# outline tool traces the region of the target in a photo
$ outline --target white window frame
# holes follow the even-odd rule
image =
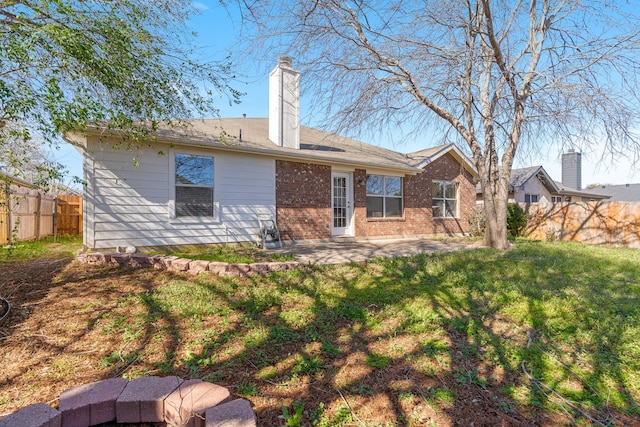
[[[432,184],[438,183],[439,184],[444,184],[443,197],[440,198],[436,197],[432,194],[432,212],[433,218],[445,219],[448,218],[459,218],[459,186],[457,182],[440,180],[433,180]],[[454,216],[447,216],[446,201],[455,201],[456,205],[456,211]],[[437,216],[433,215],[433,208],[435,205],[436,201],[443,203],[442,210],[444,216]],[[446,192],[447,186],[455,186],[455,198],[446,198],[447,190]]]
[[[539,194],[535,194],[525,193],[524,198],[524,203],[535,203],[539,202],[540,198],[540,196]]]
[[[365,206],[367,206],[366,199],[370,197],[377,197],[382,198],[383,205],[382,207],[383,215],[380,217],[369,216],[367,212],[366,217],[368,220],[383,219],[400,219],[404,218],[404,188],[403,190],[404,181],[403,177],[369,173],[366,176],[367,181],[372,176],[382,177],[383,181],[382,186],[383,194],[366,193]],[[400,179],[400,196],[388,195],[386,193],[386,179],[389,178]],[[399,199],[400,201],[400,210],[401,212],[399,216],[387,216],[387,208],[386,206],[388,198]],[[365,182],[365,192],[366,190],[366,180]]]
[[[216,182],[218,182],[216,174],[217,169],[216,166],[215,156],[210,153],[206,153],[186,150],[171,150],[169,161],[169,200],[168,207],[169,219],[171,223],[182,224],[207,224],[220,223],[220,219],[219,204],[217,200]],[[210,157],[213,161],[213,186],[211,187],[213,191],[213,211],[211,216],[184,216],[180,217],[176,216],[176,166],[175,161],[176,155],[185,155],[201,157]]]

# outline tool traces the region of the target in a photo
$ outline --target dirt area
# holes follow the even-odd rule
[[[302,352],[312,361],[320,347],[292,341],[281,348],[246,351],[240,356],[234,355],[232,347],[215,363],[198,369],[174,357],[166,367],[167,356],[182,351],[174,331],[184,319],[159,318],[144,335],[131,338],[130,348],[120,354],[135,355],[112,364],[105,363],[117,347],[122,351],[122,337],[116,340],[102,329],[91,327],[100,319],[117,310],[121,312],[129,309],[121,303],[123,296],[160,285],[172,276],[167,272],[97,267],[80,264],[69,258],[46,258],[0,266],[0,293],[13,304],[12,312],[0,327],[0,417],[31,403],[46,402],[56,406],[56,398],[64,390],[84,383],[119,376],[134,375],[141,372],[150,375],[177,375],[184,378],[197,377],[228,387],[232,393],[250,399],[259,420],[259,426],[278,426],[283,424],[281,405],[291,408],[296,400],[304,402],[305,414],[302,425],[309,425],[319,407],[335,421],[324,425],[365,425],[369,426],[418,425],[510,426],[571,424],[571,419],[563,413],[545,412],[533,407],[529,412],[506,398],[498,385],[461,384],[451,375],[426,375],[407,366],[402,358],[390,361],[386,369],[373,369],[359,350],[371,344],[364,336],[346,344],[350,350],[309,376],[303,372],[285,384],[264,375],[260,378],[260,359],[274,357],[270,352],[282,354],[283,364],[275,369],[287,369],[285,356]],[[437,390],[453,390],[455,400],[437,394]],[[335,330],[352,327],[348,321],[337,320]],[[618,423],[640,425],[636,421],[617,416]],[[147,355],[143,363],[134,356],[143,351]],[[181,340],[193,342],[195,337],[181,334]],[[515,375],[494,371],[492,377]],[[198,335],[200,328],[190,328],[193,334]],[[161,335],[154,333],[160,330],[167,331]],[[252,382],[256,390],[249,390]]]

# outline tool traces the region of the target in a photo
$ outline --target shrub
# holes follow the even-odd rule
[[[509,234],[514,237],[518,237],[523,236],[526,229],[527,221],[527,215],[519,204],[515,203],[508,204],[507,221],[507,229]]]
[[[469,217],[469,221],[470,227],[468,232],[470,236],[475,237],[480,237],[484,236],[485,228],[485,216],[484,211],[482,206],[476,206],[473,211],[473,214]]]

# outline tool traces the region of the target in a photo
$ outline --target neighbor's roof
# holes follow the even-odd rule
[[[600,194],[605,195],[610,197],[609,201],[640,201],[640,184],[626,184],[622,185],[603,185],[599,187],[592,189]]]
[[[522,186],[533,177],[537,177],[550,193],[566,196],[572,196],[589,197],[593,199],[605,199],[609,197],[606,195],[587,190],[580,190],[567,186],[560,182],[552,180],[545,170],[542,166],[533,166],[525,168],[514,169],[511,174],[510,191],[515,190]]]
[[[524,168],[514,169],[511,170],[509,186],[509,192],[512,192],[522,190],[525,184],[532,178],[538,175],[538,178],[550,193],[557,193],[558,189],[553,180],[548,175],[542,166],[532,166]],[[477,194],[482,194],[482,189],[479,183],[476,187]]]
[[[532,178],[536,176],[547,189],[549,192],[556,192],[559,190],[554,182],[550,177],[542,166],[534,166],[530,167],[517,169],[512,169],[510,183],[511,189],[515,190],[523,186]]]
[[[305,126],[300,125],[300,149],[280,147],[269,140],[269,120],[265,118],[221,118],[217,119],[195,119],[186,121],[186,126],[178,123],[173,125],[162,124],[153,134],[159,141],[182,145],[203,146],[223,150],[264,155],[284,159],[308,161],[353,167],[362,166],[372,169],[388,170],[408,174],[417,174],[421,169],[416,159],[404,154],[360,141]],[[434,155],[439,156],[451,150],[457,157],[459,150],[451,144],[417,152],[422,153],[432,152],[431,161]],[[117,135],[117,131],[112,131],[97,126],[88,130],[88,134]],[[465,163],[469,160],[462,156]]]
[[[509,192],[522,190],[525,184],[532,178],[537,177],[546,188],[552,194],[571,196],[589,197],[595,199],[605,199],[609,197],[601,191],[597,192],[586,190],[579,190],[563,185],[561,182],[553,181],[542,166],[532,166],[527,168],[512,169],[510,179]],[[478,194],[483,193],[479,184],[476,188]]]

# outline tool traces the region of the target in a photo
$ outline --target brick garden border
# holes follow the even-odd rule
[[[211,262],[202,260],[192,260],[175,256],[134,254],[94,252],[79,255],[75,258],[82,263],[104,265],[126,266],[139,268],[144,267],[196,274],[207,272],[221,276],[240,277],[246,277],[258,274],[267,274],[274,271],[281,271],[300,268],[305,264],[296,261],[276,262],[266,262],[246,264],[242,263]]]
[[[0,419],[0,427],[86,427],[109,422],[126,423],[162,423],[169,426],[192,427],[257,427],[257,419],[248,400],[242,399],[232,400],[227,388],[196,379],[184,380],[176,376],[162,377],[150,376],[131,380],[123,378],[114,378],[82,385],[64,391],[59,398],[59,408],[56,409],[44,403],[30,405]]]

